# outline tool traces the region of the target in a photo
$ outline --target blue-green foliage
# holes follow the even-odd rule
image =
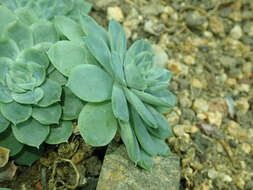
[[[79,23],[66,17],[56,17],[54,22],[58,29],[65,38],[65,42],[58,42],[49,49],[48,54],[51,61],[56,69],[68,78],[67,85],[74,94],[84,101],[88,102],[83,108],[79,116],[78,125],[81,135],[88,144],[95,146],[103,146],[109,143],[113,138],[118,130],[125,145],[130,159],[135,163],[146,169],[152,168],[152,156],[160,155],[165,156],[169,154],[170,150],[164,140],[172,136],[171,127],[162,113],[168,112],[175,103],[176,97],[167,89],[173,73],[163,68],[157,67],[154,61],[154,55],[150,43],[144,40],[139,40],[134,43],[127,49],[126,35],[120,24],[114,20],[110,20],[108,32],[94,21],[91,17],[81,14]],[[75,60],[74,62],[67,60]]]

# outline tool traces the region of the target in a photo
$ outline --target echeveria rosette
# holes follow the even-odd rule
[[[83,0],[0,0],[0,4],[14,11],[19,16],[21,20],[28,24],[31,24],[36,22],[36,20],[41,19],[52,20],[55,16],[60,15],[64,15],[76,20],[79,19],[79,15],[80,13],[87,14],[90,12],[91,8],[91,4]]]
[[[6,7],[0,6],[0,15],[5,15],[5,19],[0,19],[0,26],[2,26],[0,33],[0,146],[10,149],[10,155],[15,157],[17,162],[25,155],[34,158],[38,158],[42,150],[43,142],[50,144],[56,144],[67,141],[72,132],[72,125],[71,120],[76,119],[81,109],[82,102],[73,95],[66,86],[65,88],[66,78],[55,69],[50,63],[47,54],[47,49],[54,43],[59,40],[59,36],[54,26],[51,22],[44,20],[40,20],[36,23],[31,25],[27,25],[21,21],[17,15]],[[67,101],[73,101],[75,105],[72,105]],[[41,32],[47,30],[46,35]],[[25,159],[19,163],[23,164]],[[28,165],[33,162],[27,162]],[[34,156],[37,151],[38,155]],[[62,98],[65,102],[61,102]]]
[[[165,118],[162,113],[168,113],[171,108],[175,103],[175,97],[168,89],[169,82],[171,78],[172,73],[165,69],[157,67],[154,61],[154,54],[150,45],[147,41],[141,40],[136,41],[127,51],[126,35],[120,24],[113,20],[110,21],[108,33],[89,16],[81,15],[80,20],[80,25],[72,20],[64,17],[59,17],[54,20],[55,24],[64,36],[71,41],[58,42],[49,49],[49,58],[56,68],[69,79],[67,85],[73,93],[81,99],[88,102],[83,108],[78,119],[78,127],[82,136],[87,143],[93,146],[103,146],[108,144],[114,137],[118,130],[127,150],[130,159],[145,169],[150,169],[152,166],[152,156],[160,155],[165,156],[169,154],[170,150],[164,140],[172,136],[170,125]],[[69,61],[72,59],[76,60],[73,62]]]

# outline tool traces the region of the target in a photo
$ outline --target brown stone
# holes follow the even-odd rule
[[[129,159],[124,145],[120,145],[114,142],[108,147],[104,161],[97,186],[97,190],[155,190],[159,189],[166,190],[179,190],[180,172],[180,166],[179,159],[176,155],[171,155],[168,157],[154,157],[154,164],[153,168],[149,171],[142,169],[137,166]]]

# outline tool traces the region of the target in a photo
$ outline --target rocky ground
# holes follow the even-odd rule
[[[173,128],[175,136],[168,140],[173,153],[180,157],[181,167],[181,174],[180,189],[207,190],[219,189],[226,190],[253,190],[253,184],[253,0],[247,0],[130,0],[89,0],[95,5],[91,14],[101,25],[107,26],[108,20],[113,18],[121,22],[125,29],[130,43],[140,38],[151,40],[156,53],[160,55],[159,57],[161,65],[174,72],[170,88],[178,97],[177,105],[167,117]],[[74,135],[69,144],[62,144],[56,149],[49,150],[38,163],[31,168],[19,168],[15,182],[11,182],[15,190],[21,184],[23,189],[34,189],[35,183],[38,189],[49,181],[52,186],[56,184],[59,190],[63,184],[75,187],[75,180],[79,178],[84,185],[81,189],[95,190],[103,159],[105,148],[99,149],[94,149],[84,144],[80,137]],[[57,158],[61,158],[60,162],[53,162]],[[29,179],[30,184],[22,184]]]

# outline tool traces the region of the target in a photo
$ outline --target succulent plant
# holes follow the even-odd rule
[[[59,17],[54,20],[55,24],[63,35],[69,40],[61,41],[51,46],[48,52],[49,58],[56,69],[68,78],[67,86],[71,89],[72,92],[82,100],[88,102],[83,108],[78,118],[78,126],[81,135],[87,143],[93,146],[103,146],[108,144],[114,137],[118,129],[121,138],[125,145],[130,159],[136,164],[146,169],[152,168],[152,156],[161,155],[165,156],[169,154],[170,150],[164,140],[172,136],[170,125],[162,113],[167,113],[175,103],[175,96],[167,89],[172,75],[170,71],[156,66],[151,44],[144,40],[137,40],[127,51],[127,44],[126,35],[120,24],[112,19],[109,24],[109,32],[107,33],[105,29],[97,24],[92,18],[86,15],[81,15],[79,24],[68,18],[64,17]]]
[[[76,97],[65,85],[67,81],[65,77],[53,67],[48,58],[47,51],[50,46],[60,40],[60,36],[55,27],[50,21],[38,19],[34,24],[29,25],[21,20],[18,14],[3,6],[0,6],[0,146],[10,149],[10,156],[14,157],[16,162],[22,164],[29,165],[39,158],[43,150],[43,143],[56,144],[67,141],[72,133],[73,126],[71,120],[76,119],[80,111],[83,106],[83,102]]]
[[[90,12],[91,8],[91,4],[86,2],[83,0],[0,0],[0,4],[16,12],[19,16],[22,21],[26,21],[28,23],[33,23],[39,18],[41,19],[52,20],[55,16],[60,15],[64,15],[70,17],[74,19],[79,19],[79,14],[82,13],[88,14]]]

